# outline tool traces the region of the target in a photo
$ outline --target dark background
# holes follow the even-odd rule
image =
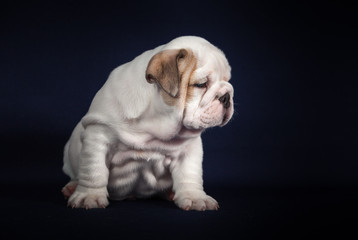
[[[306,239],[312,236],[320,240],[325,236],[341,237],[354,233],[358,222],[357,127],[357,37],[357,9],[349,2],[319,2],[225,1],[166,1],[35,1],[2,1],[0,8],[0,113],[1,153],[0,234],[13,236],[55,238],[98,238],[109,239],[132,238],[136,239],[210,237],[216,238],[267,239]],[[94,95],[106,80],[111,70],[148,50],[183,35],[197,35],[205,38],[224,51],[232,68],[232,83],[235,89],[235,114],[232,121],[225,127],[208,130],[203,136],[205,153],[204,164],[204,185],[207,192],[219,201],[221,207],[218,212],[185,212],[176,208],[173,203],[157,199],[134,201],[112,202],[106,210],[68,209],[59,190],[69,180],[62,172],[62,149],[76,124],[86,112]]]

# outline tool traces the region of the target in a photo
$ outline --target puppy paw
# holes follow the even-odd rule
[[[65,198],[66,199],[67,199],[72,195],[76,188],[78,183],[77,181],[73,180],[68,183],[62,188],[62,192]]]
[[[182,209],[187,211],[190,210],[204,211],[207,210],[218,210],[219,208],[218,202],[213,198],[207,195],[203,192],[198,193],[194,192],[185,192],[187,193],[182,193],[174,198],[174,201],[177,206]]]
[[[84,208],[88,209],[93,208],[104,208],[109,205],[108,198],[107,199],[108,195],[107,189],[106,187],[100,188],[89,188],[78,185],[76,189],[72,195],[70,197],[68,201],[68,206],[72,207],[73,208]]]

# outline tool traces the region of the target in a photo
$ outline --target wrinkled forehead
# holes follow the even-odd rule
[[[192,74],[193,78],[198,79],[209,77],[216,78],[222,80],[229,81],[231,77],[231,69],[227,60],[223,52],[213,45],[204,39],[195,37],[182,37],[176,39],[165,45],[163,49],[174,49],[183,48],[192,50],[197,62],[196,65],[196,71]]]
[[[215,48],[209,49],[201,49],[201,51],[193,51],[197,59],[197,69],[194,71],[193,76],[195,79],[199,79],[208,77],[212,79],[222,80],[229,81],[231,77],[231,69],[225,56],[219,49]]]

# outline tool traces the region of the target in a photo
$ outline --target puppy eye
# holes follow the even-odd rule
[[[203,82],[205,83],[198,83],[194,84],[194,87],[201,88],[206,88],[207,86],[207,82]]]

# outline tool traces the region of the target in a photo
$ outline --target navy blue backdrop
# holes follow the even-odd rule
[[[354,192],[353,198],[357,199],[358,170],[357,155],[357,67],[356,10],[350,3],[274,3],[270,1],[193,1],[97,1],[55,1],[21,2],[11,1],[3,3],[0,9],[1,36],[0,41],[0,122],[2,158],[1,163],[1,185],[15,196],[10,202],[21,204],[23,197],[32,193],[32,184],[42,189],[35,191],[35,195],[55,195],[48,202],[58,197],[56,192],[67,179],[62,173],[62,149],[73,128],[86,112],[95,93],[103,85],[112,69],[131,60],[143,52],[183,35],[197,35],[205,38],[224,51],[232,68],[232,83],[235,89],[235,114],[232,121],[225,127],[207,130],[203,136],[205,153],[204,166],[205,185],[214,189],[211,193],[215,198],[215,188],[234,192],[241,188],[252,187],[318,188],[322,187],[347,188]],[[23,194],[15,189],[20,189],[27,184],[28,190]],[[58,201],[58,208],[65,207],[65,202]],[[237,199],[226,204],[234,207]]]

